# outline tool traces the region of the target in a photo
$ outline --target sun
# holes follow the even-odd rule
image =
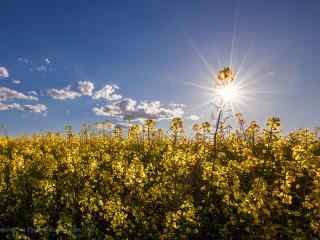
[[[203,62],[208,69],[210,74],[207,79],[210,84],[205,86],[194,82],[184,82],[185,84],[193,86],[205,91],[204,94],[205,101],[187,111],[189,112],[193,112],[200,109],[209,109],[208,106],[213,106],[219,109],[223,109],[227,112],[234,114],[238,112],[251,111],[251,107],[248,103],[256,100],[257,93],[270,93],[262,89],[257,89],[257,78],[261,78],[265,77],[265,74],[259,74],[259,68],[252,67],[250,68],[245,67],[245,63],[248,55],[248,52],[239,63],[239,65],[226,61],[219,60],[218,66],[211,66],[201,54],[200,57]]]
[[[237,89],[235,85],[230,83],[231,84],[229,84],[225,86],[221,86],[216,89],[217,96],[221,98],[224,101],[222,102],[228,103],[236,101],[238,96],[240,95],[239,89]]]
[[[232,104],[232,103],[237,101],[241,92],[236,83],[237,83],[235,74],[231,67],[226,67],[219,71],[215,80],[214,94],[218,101],[223,105],[230,103]]]
[[[199,85],[194,83],[188,83],[195,87],[199,88],[209,93],[205,96],[209,99],[202,104],[190,110],[194,111],[200,108],[204,108],[208,105],[212,105],[224,110],[228,111],[230,110],[233,114],[240,111],[245,106],[249,96],[250,95],[248,89],[246,82],[243,78],[240,78],[238,74],[230,67],[226,67],[219,71],[218,71],[212,79],[212,86],[208,87]]]

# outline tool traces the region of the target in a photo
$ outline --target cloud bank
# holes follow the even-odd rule
[[[130,98],[124,98],[126,99],[119,100],[107,105],[99,107],[94,107],[93,110],[97,116],[105,116],[118,118],[120,120],[133,120],[156,119],[154,120],[170,119],[176,117],[182,117],[184,114],[184,110],[179,106],[174,106],[170,105],[166,107],[166,106],[161,105],[160,101],[154,101],[150,102],[146,101],[142,101],[138,103],[134,100]]]
[[[141,121],[147,119],[161,120],[166,119],[171,119],[175,117],[183,117],[185,105],[181,104],[172,103],[168,105],[161,104],[161,101],[137,101],[131,98],[123,98],[121,94],[117,93],[119,91],[119,87],[114,84],[107,84],[102,88],[100,90],[94,91],[95,87],[93,83],[89,81],[79,81],[77,84],[77,88],[72,89],[70,85],[62,89],[51,88],[47,92],[48,96],[52,97],[53,99],[60,100],[74,99],[83,96],[90,96],[94,100],[98,100],[102,99],[107,101],[107,103],[103,105],[98,105],[92,109],[95,115],[115,118],[118,121],[125,121],[129,120],[136,121]],[[195,121],[199,120],[199,117],[195,115],[187,116],[187,120]]]
[[[81,94],[75,91],[71,90],[71,88],[72,87],[68,86],[62,89],[58,89],[52,88],[54,89],[49,89],[47,92],[48,96],[52,97],[53,99],[60,100],[74,99],[81,96]]]
[[[118,86],[114,84],[112,85],[107,84],[100,90],[95,92],[93,96],[93,99],[97,100],[98,99],[105,99],[109,101],[115,101],[120,99],[123,97],[120,95],[115,93],[119,88]]]

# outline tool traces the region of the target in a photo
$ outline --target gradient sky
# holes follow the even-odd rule
[[[202,105],[211,99],[210,93],[203,88],[213,86],[212,74],[220,67],[229,65],[231,55],[234,68],[238,71],[242,61],[242,70],[239,76],[248,96],[236,110],[243,112],[246,118],[263,123],[268,116],[276,115],[282,119],[285,130],[306,127],[312,128],[320,125],[319,95],[320,55],[320,2],[316,0],[303,1],[299,0],[227,0],[223,1],[207,0],[143,0],[106,0],[87,1],[81,0],[50,1],[40,0],[2,0],[0,10],[0,68],[8,70],[9,76],[0,70],[0,87],[1,91],[15,90],[18,97],[3,97],[1,101],[0,123],[7,126],[10,134],[16,134],[50,130],[61,131],[65,124],[72,124],[77,130],[82,123],[92,123],[108,119],[119,122],[120,112],[117,117],[99,116],[92,109],[115,104],[118,100],[94,99],[94,94],[106,85],[119,87],[115,93],[135,101],[140,113],[145,110],[141,101],[160,101],[160,106],[167,114],[180,106],[171,104],[184,104],[183,110],[187,125],[191,125],[190,115],[200,116],[200,121],[209,119],[214,105]],[[70,91],[78,95],[73,99],[58,100],[49,95],[51,89]],[[91,81],[95,88],[92,94],[80,96],[78,81]],[[38,107],[44,105],[48,109],[39,113],[30,110],[30,105]],[[166,126],[166,120],[162,120],[159,126]],[[159,108],[158,104],[146,107]]]

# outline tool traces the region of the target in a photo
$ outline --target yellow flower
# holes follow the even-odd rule
[[[229,67],[225,67],[225,68],[219,71],[217,75],[217,85],[220,86],[225,86],[229,84],[234,81],[235,76],[233,70]]]

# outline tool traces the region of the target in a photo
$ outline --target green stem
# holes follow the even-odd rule
[[[217,146],[217,134],[219,129],[220,123],[222,116],[222,112],[223,114],[222,108],[220,108],[217,121],[216,124],[216,126],[214,136],[214,153],[216,158]]]

